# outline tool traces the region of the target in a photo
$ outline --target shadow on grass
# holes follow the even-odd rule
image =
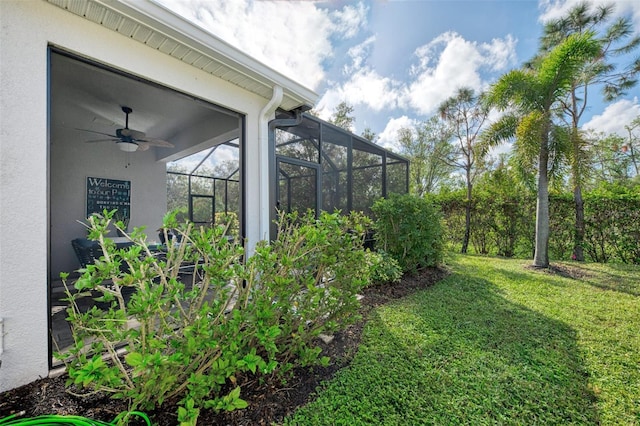
[[[317,400],[296,413],[293,424],[565,424],[598,424],[598,414],[595,404],[596,398],[588,386],[588,373],[582,362],[574,330],[565,324],[506,300],[490,280],[475,277],[463,267],[462,272],[453,274],[430,289],[378,309],[371,315],[357,356],[350,368],[343,371],[320,393]]]
[[[637,279],[638,275],[638,270],[636,265],[607,264],[606,267],[600,264],[599,265],[586,263],[582,264],[570,265],[574,268],[578,269],[583,272],[582,277],[577,277],[579,280],[599,289],[608,290],[629,294],[633,296],[640,296],[640,281]]]
[[[557,276],[581,283],[603,290],[608,290],[628,294],[634,296],[640,296],[640,283],[637,278],[638,274],[634,265],[579,263],[560,262],[553,262],[549,268],[537,269],[532,267],[524,266],[531,272],[537,272],[541,279],[545,279],[545,283],[557,286],[562,286],[563,282],[558,280],[552,281],[546,280],[545,277],[552,276]],[[514,279],[531,279],[531,277],[524,272],[518,272],[501,270],[500,273]]]

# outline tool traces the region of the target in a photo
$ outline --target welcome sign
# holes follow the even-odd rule
[[[130,219],[130,209],[131,181],[92,177],[87,177],[86,208],[87,218],[94,213],[102,213],[105,209],[109,211],[114,209],[118,210],[117,217],[126,222]]]

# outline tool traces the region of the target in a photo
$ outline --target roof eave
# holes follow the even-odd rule
[[[261,96],[268,100],[271,96],[273,87],[277,84],[283,88],[284,95],[281,108],[291,110],[304,105],[314,106],[319,96],[312,90],[283,75],[239,50],[223,40],[204,30],[166,8],[149,0],[140,0],[133,2],[121,0],[45,0],[62,8],[115,31],[121,32],[121,19],[128,19],[161,35],[184,47],[205,57],[221,67],[208,66],[199,68]],[[178,58],[194,66],[198,61],[191,61],[186,55]],[[153,38],[149,36],[145,39],[137,40],[146,44]]]

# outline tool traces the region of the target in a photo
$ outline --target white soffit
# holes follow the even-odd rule
[[[318,97],[316,93],[277,72],[209,33],[163,7],[148,0],[125,1],[121,0],[45,0],[68,11],[140,42],[253,93],[267,99],[271,98],[273,85],[280,85],[284,92],[281,108],[291,110],[303,105],[314,105]]]

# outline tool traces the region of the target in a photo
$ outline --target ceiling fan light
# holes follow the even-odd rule
[[[127,152],[133,152],[137,151],[138,147],[139,146],[135,143],[131,142],[120,142],[118,143],[120,150]]]

